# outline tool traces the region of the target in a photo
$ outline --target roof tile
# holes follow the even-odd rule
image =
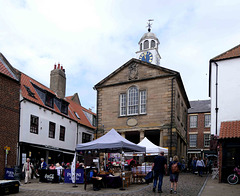
[[[0,57],[0,73],[2,73],[10,77],[15,80],[16,80],[16,76],[14,76],[14,75],[7,66],[2,60]]]
[[[225,121],[227,122],[222,122],[221,125],[219,139],[234,138],[240,138],[240,121]]]
[[[218,60],[222,60],[236,57],[240,57],[240,45],[238,45],[233,48],[213,58],[212,60],[216,61]]]
[[[54,111],[59,114],[67,117],[77,122],[90,128],[95,129],[95,127],[91,125],[87,118],[83,112],[83,110],[84,110],[94,115],[96,114],[90,111],[78,104],[71,100],[71,97],[73,96],[67,97],[65,98],[65,102],[66,100],[69,104],[68,111],[68,115],[63,114],[58,108],[55,103],[53,108],[46,106],[41,99],[35,89],[32,84],[34,84],[42,89],[47,91],[57,96],[54,92],[47,87],[43,85],[37,81],[28,76],[23,73],[21,73],[21,87],[20,87],[22,95],[24,98],[29,100],[39,105],[47,108],[50,110]],[[30,95],[25,87],[26,85],[34,95],[34,97]],[[75,115],[74,112],[77,112],[80,118],[79,120]]]

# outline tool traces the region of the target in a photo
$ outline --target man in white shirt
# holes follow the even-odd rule
[[[22,172],[26,171],[25,172],[25,184],[30,183],[32,182],[30,182],[32,171],[33,166],[31,162],[30,164],[30,160],[28,157],[27,159],[23,166]]]

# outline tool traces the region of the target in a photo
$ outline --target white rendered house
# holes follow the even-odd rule
[[[32,162],[37,166],[41,158],[44,158],[47,163],[68,162],[72,161],[75,150],[76,144],[90,141],[94,138],[95,128],[95,114],[91,111],[81,106],[78,95],[74,94],[73,96],[65,97],[65,84],[66,82],[65,71],[59,64],[58,67],[55,66],[51,73],[51,89],[43,85],[37,81],[21,72],[20,113],[20,124],[19,139],[18,158],[19,164],[25,163],[27,157],[31,158]],[[92,116],[90,118],[86,116]]]
[[[237,46],[210,60],[209,67],[209,95],[211,98],[211,134],[219,135],[220,131],[221,122],[230,121],[235,121],[240,120],[240,106],[239,102],[240,98],[240,82],[239,78],[240,72],[240,45]]]

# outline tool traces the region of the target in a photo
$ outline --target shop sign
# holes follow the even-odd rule
[[[5,168],[5,174],[4,178],[8,180],[14,180],[14,169],[12,168]]]

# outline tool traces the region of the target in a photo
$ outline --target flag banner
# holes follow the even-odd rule
[[[72,183],[75,183],[75,179],[76,169],[76,151],[74,157],[72,164],[71,165],[71,175]]]
[[[76,172],[76,183],[79,184],[84,183],[84,169],[77,169]],[[71,169],[65,169],[64,183],[72,183],[72,180]]]

